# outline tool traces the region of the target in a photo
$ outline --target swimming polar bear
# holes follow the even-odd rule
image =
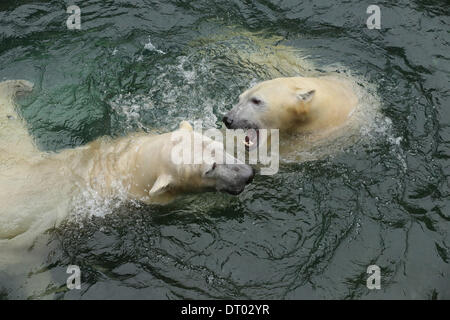
[[[198,164],[176,164],[173,160],[172,150],[178,143],[171,138],[172,133],[157,135],[138,133],[120,139],[101,138],[84,146],[55,153],[45,153],[38,150],[28,133],[25,124],[14,111],[14,97],[22,93],[31,91],[33,85],[26,80],[0,82],[0,246],[29,245],[37,235],[59,224],[70,212],[73,199],[87,188],[104,197],[113,197],[118,193],[125,192],[127,198],[148,203],[167,203],[180,194],[215,190],[232,194],[237,194],[243,191],[246,184],[250,183],[254,175],[252,168],[241,162],[228,160],[222,163],[211,163],[204,161]],[[220,143],[203,136],[199,139],[194,137],[190,141],[201,144],[193,149],[203,151],[211,144]],[[178,136],[191,136],[198,135],[187,122],[182,122],[179,129],[175,131]]]
[[[249,89],[240,95],[238,104],[224,116],[223,121],[228,129],[251,129],[244,142],[249,148],[260,144],[259,129],[279,129],[281,139],[289,139],[293,137],[302,142],[312,143],[333,135],[339,129],[347,124],[358,104],[358,98],[349,80],[332,76],[324,76],[320,77],[298,77],[278,78],[262,82]],[[302,147],[290,141],[285,146],[284,151]],[[281,143],[279,152],[284,152]],[[310,138],[305,140],[305,136]]]

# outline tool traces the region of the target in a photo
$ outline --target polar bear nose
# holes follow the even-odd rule
[[[255,175],[255,170],[251,167],[250,166],[251,172],[251,174],[250,174],[248,179],[246,183],[246,184],[250,184],[253,180]]]
[[[245,181],[245,185],[249,184],[252,182],[255,175],[255,171],[251,166],[244,164],[240,164],[242,165],[234,165],[232,168],[232,170],[240,174],[241,178],[242,176],[241,183]]]
[[[227,116],[224,116],[223,119],[222,119],[227,128],[231,128],[230,127],[232,124],[233,122],[234,121]]]

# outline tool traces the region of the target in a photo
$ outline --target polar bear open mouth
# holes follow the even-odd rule
[[[259,129],[248,129],[246,133],[246,135],[243,142],[246,147],[247,150],[252,150],[259,145]]]

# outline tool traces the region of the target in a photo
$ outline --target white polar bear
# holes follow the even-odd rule
[[[258,133],[247,136],[246,140],[248,145],[256,145],[260,143],[258,129],[279,129],[281,139],[289,141],[280,147],[280,153],[302,148],[307,144],[315,143],[320,140],[335,135],[337,129],[341,128],[347,124],[358,104],[358,97],[353,90],[354,86],[349,80],[332,76],[324,76],[322,77],[298,77],[278,78],[260,83],[241,94],[238,103],[224,116],[223,121],[226,126],[231,129],[252,129]],[[298,141],[292,141],[292,137]]]
[[[254,175],[251,167],[236,160],[233,164],[208,163],[204,161],[199,164],[175,164],[172,160],[172,150],[176,144],[171,138],[171,133],[156,135],[140,133],[119,139],[101,138],[84,146],[52,154],[40,152],[27,132],[26,126],[14,111],[13,99],[19,93],[31,91],[33,85],[25,80],[0,82],[0,246],[29,245],[37,235],[52,227],[57,226],[70,212],[73,199],[87,188],[94,191],[103,197],[114,197],[116,193],[125,192],[128,198],[150,203],[166,203],[181,193],[211,191],[215,190],[235,194],[242,192],[246,184],[250,183]],[[202,139],[190,139],[196,143],[201,143],[193,148],[202,152],[214,141],[203,136]],[[177,133],[184,135],[198,135],[187,122],[182,122]]]
[[[335,128],[344,124],[357,104],[358,100],[348,83],[333,77],[306,78],[302,77],[293,77],[289,78],[278,78],[260,83],[240,95],[239,103],[222,119],[228,128],[260,129],[267,128],[279,129],[282,133],[301,133],[322,132]]]

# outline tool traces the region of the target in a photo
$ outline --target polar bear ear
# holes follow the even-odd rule
[[[189,131],[193,131],[193,129],[189,122],[185,121],[182,121],[179,126],[180,129],[185,129]]]
[[[158,177],[149,193],[150,196],[155,196],[160,194],[168,190],[173,181],[173,177],[167,174],[163,174]]]
[[[298,99],[301,101],[306,103],[311,101],[315,94],[315,90],[298,90],[296,93]]]

